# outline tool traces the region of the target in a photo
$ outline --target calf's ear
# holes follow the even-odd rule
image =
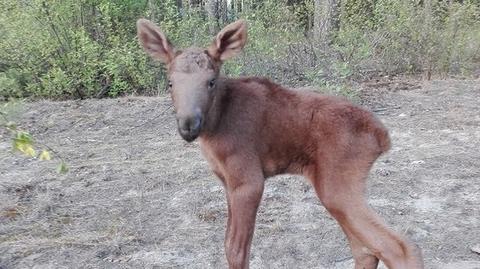
[[[246,43],[247,39],[247,23],[243,20],[239,20],[232,23],[223,28],[217,35],[213,42],[207,50],[210,56],[214,59],[218,61],[222,62],[240,53]]]
[[[158,60],[166,64],[168,64],[174,59],[175,55],[175,49],[160,29],[160,28],[150,21],[145,19],[139,19],[137,22],[137,33],[140,43],[145,51],[154,59]]]

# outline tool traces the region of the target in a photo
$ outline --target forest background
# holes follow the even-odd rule
[[[0,99],[32,97],[45,97],[57,99],[114,97],[129,94],[152,95],[163,94],[165,87],[165,74],[161,65],[149,59],[137,43],[135,23],[138,18],[145,17],[157,23],[177,47],[193,46],[207,46],[221,27],[239,18],[247,19],[249,27],[249,42],[243,54],[225,65],[224,72],[231,76],[249,75],[266,76],[289,86],[311,85],[331,92],[348,95],[352,83],[385,76],[414,75],[429,79],[433,76],[478,76],[480,65],[480,1],[476,0],[300,0],[187,0],[141,1],[131,0],[4,0],[0,10]]]

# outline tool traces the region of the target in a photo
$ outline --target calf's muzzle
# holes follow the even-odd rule
[[[199,135],[201,130],[202,122],[202,117],[199,115],[195,115],[193,116],[189,116],[177,117],[177,124],[179,133],[183,139],[187,141],[187,142],[191,142],[195,140]]]

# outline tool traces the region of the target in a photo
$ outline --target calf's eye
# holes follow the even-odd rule
[[[215,81],[216,83],[215,79],[211,79],[213,80],[210,80],[208,84],[209,88],[213,88],[215,85]]]

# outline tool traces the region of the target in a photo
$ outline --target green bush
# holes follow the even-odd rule
[[[2,61],[0,72],[0,95],[7,97],[19,97],[38,96],[67,98],[116,96],[127,93],[142,93],[155,88],[154,74],[159,68],[150,66],[148,58],[141,51],[135,39],[135,21],[143,12],[138,1],[81,1],[65,0],[40,1],[36,0],[23,3],[10,1],[1,9],[3,29],[5,38],[0,41],[0,53]]]
[[[480,6],[472,1],[456,2],[451,4],[446,1],[431,1],[432,5],[430,11],[415,1],[376,0],[378,1],[346,1],[357,3],[357,5],[346,5],[342,19],[342,26],[337,36],[335,46],[342,59],[350,64],[355,72],[361,72],[370,69],[382,71],[388,73],[409,73],[430,72],[442,74],[466,74],[478,68],[478,54],[480,50]],[[371,17],[365,17],[351,11],[367,9]],[[368,5],[358,5],[359,2],[368,2]]]
[[[335,32],[330,46],[322,46],[312,38],[314,14],[314,0],[246,1],[241,9],[229,9],[227,21],[222,20],[221,25],[242,17],[249,23],[249,40],[243,54],[231,61],[225,63],[224,72],[233,76],[246,75],[268,76],[279,82],[292,86],[311,84],[324,87],[338,84],[341,89],[352,80],[362,78],[371,73],[403,74],[407,73],[448,74],[468,75],[480,67],[480,4],[475,0],[453,1],[430,0],[431,8],[426,8],[423,1],[369,0],[341,0],[340,28]],[[211,29],[217,22],[209,20],[202,5],[188,6],[186,1],[182,1],[184,6],[179,9],[177,0],[154,1],[144,0],[40,0],[22,1],[4,0],[0,8],[0,98],[23,97],[78,98],[95,97],[112,97],[128,94],[157,94],[165,90],[165,75],[162,65],[149,59],[139,46],[136,37],[135,21],[141,17],[146,17],[157,23],[178,48],[192,46],[207,47],[213,39]]]

